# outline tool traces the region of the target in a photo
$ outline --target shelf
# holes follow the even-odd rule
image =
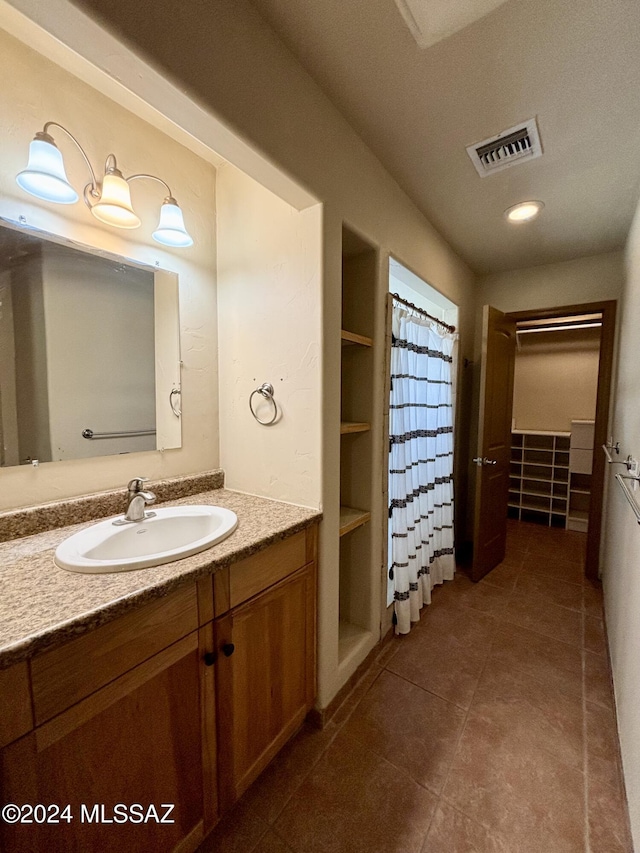
[[[568,433],[557,433],[542,431],[514,431],[512,437],[509,497],[508,501],[510,517],[541,522],[551,526],[564,526],[568,504],[569,468]]]
[[[526,435],[545,436],[565,438],[569,438],[571,434],[570,432],[558,432],[539,430],[532,430],[512,429],[512,435]]]
[[[591,491],[587,489],[583,489],[571,487],[570,490],[571,494],[575,494],[590,495]]]
[[[523,461],[521,464],[525,465],[529,465],[535,467],[541,467],[568,470],[570,466],[566,465],[552,464],[539,462]],[[516,464],[520,464],[517,460],[510,460],[518,463]],[[524,476],[525,479],[530,479],[532,478]]]
[[[373,342],[372,338],[356,334],[357,333],[350,332],[343,329],[341,332],[342,345],[352,345],[354,344],[372,348]]]
[[[358,527],[370,521],[371,516],[370,512],[345,506],[340,506],[340,524],[339,533],[340,537],[354,530]]]
[[[371,427],[369,423],[359,422],[351,422],[341,421],[340,432],[342,434],[349,434],[356,433],[365,432],[369,431]]]
[[[371,632],[359,626],[341,619],[339,623],[338,652],[339,664],[344,665],[348,659],[358,651],[358,649],[369,642],[371,637]]]

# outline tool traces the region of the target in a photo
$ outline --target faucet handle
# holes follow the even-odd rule
[[[144,483],[149,481],[149,478],[145,477],[133,477],[129,482],[127,487],[129,492],[137,492],[141,491]]]

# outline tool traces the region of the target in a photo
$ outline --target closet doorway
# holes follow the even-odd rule
[[[606,443],[612,368],[616,302],[602,302],[507,314],[485,307],[485,325],[493,324],[501,369],[500,388],[496,387],[490,328],[485,329],[479,434],[473,579],[478,579],[503,560],[507,517],[587,532],[585,575],[595,580],[598,576],[605,462],[601,446]]]
[[[508,518],[586,533],[588,528],[601,326],[601,312],[555,319],[551,321],[538,319],[517,322],[512,421]]]

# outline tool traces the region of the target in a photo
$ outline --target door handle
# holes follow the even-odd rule
[[[493,465],[497,465],[497,460],[490,459],[486,457],[482,458],[483,457],[475,457],[472,461],[479,467]]]

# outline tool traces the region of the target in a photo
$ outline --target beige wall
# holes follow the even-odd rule
[[[102,68],[110,69],[124,88],[167,112],[197,140],[205,140],[214,150],[216,134],[226,158],[256,178],[271,180],[277,170],[289,202],[301,206],[323,203],[322,300],[322,509],[319,633],[319,703],[324,707],[380,637],[376,630],[346,667],[338,667],[338,520],[339,516],[340,326],[341,239],[343,222],[379,249],[378,290],[375,297],[374,408],[376,415],[372,428],[375,486],[372,503],[372,553],[382,555],[383,508],[381,483],[384,454],[382,444],[384,337],[383,297],[388,285],[388,257],[390,253],[460,307],[461,356],[470,356],[473,344],[474,276],[427,221],[257,13],[248,0],[218,0],[212,4],[189,0],[178,6],[165,0],[154,3],[152,16],[146,4],[132,4],[124,0],[89,0],[82,9],[95,9],[140,52],[145,52],[150,61],[143,65],[127,47],[108,37],[67,0],[58,0],[54,9],[35,0],[11,0],[11,5],[38,21],[76,54]],[[199,418],[205,448],[218,415],[215,411]],[[195,322],[194,327],[204,348],[215,338]],[[373,583],[381,591],[381,556]],[[216,388],[212,378],[202,400]],[[464,478],[467,460],[461,459],[460,470]],[[168,87],[156,68],[175,85]],[[182,91],[194,99],[186,104]],[[464,410],[460,423],[469,423]],[[259,156],[246,156],[249,148]],[[202,186],[196,179],[189,186]]]
[[[218,170],[217,191],[218,283],[220,402],[220,447],[228,487],[298,504],[321,506],[322,463],[321,456],[321,245],[322,221],[320,204],[299,212],[228,163]],[[272,383],[280,415],[272,426],[260,426],[249,412],[249,395],[264,382]],[[269,420],[273,413],[272,405],[256,394],[253,398],[254,408],[262,420]]]
[[[28,225],[104,250],[176,272],[179,276],[183,362],[183,447],[177,450],[45,464],[37,468],[13,467],[0,470],[0,510],[125,485],[130,476],[143,475],[154,478],[207,469],[218,465],[215,258],[215,172],[213,167],[126,110],[4,33],[0,32],[0,76],[11,83],[0,89],[0,131],[3,141],[2,168],[0,172],[0,216],[16,221],[23,215]],[[134,232],[112,229],[96,222],[82,202],[69,206],[47,204],[20,191],[14,177],[26,164],[29,142],[47,120],[55,120],[68,127],[80,140],[99,170],[107,154],[114,151],[125,174],[148,170],[167,179],[182,209],[196,245],[186,250],[170,250],[155,243],[151,238],[163,196],[161,187],[140,182],[133,186],[132,195],[144,225]],[[69,180],[81,189],[89,177],[80,156],[60,131],[56,140],[64,154]]]
[[[572,420],[586,420],[595,418],[599,356],[599,329],[586,329],[579,331],[528,334],[520,336],[521,348],[516,352],[514,384],[513,417],[516,429],[537,430],[570,431]]]
[[[521,269],[484,276],[478,280],[477,302],[479,306],[489,304],[504,312],[531,310],[619,298],[624,280],[624,252],[618,251],[609,253],[584,257],[564,262]]]
[[[640,692],[640,659],[637,652],[640,646],[640,529],[618,483],[612,479],[615,472],[610,469],[606,521],[603,534],[604,542],[603,580],[607,631],[612,665],[622,757],[632,828],[636,849],[640,849],[640,708],[638,700]],[[640,459],[640,397],[638,381],[638,330],[640,322],[640,209],[629,237],[627,264],[627,275],[622,298],[619,347],[619,364],[615,395],[615,408],[612,430],[615,440],[620,442],[622,459],[630,454]]]

